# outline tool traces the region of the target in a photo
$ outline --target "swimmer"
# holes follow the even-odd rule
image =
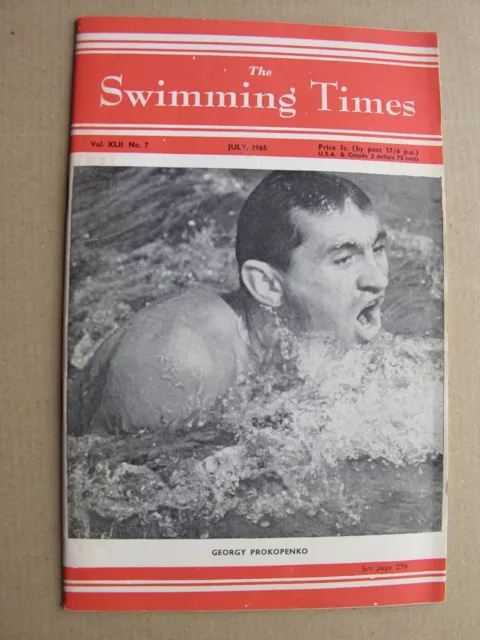
[[[342,177],[318,172],[276,171],[267,175],[245,201],[238,219],[236,249],[240,286],[237,291],[222,296],[208,289],[194,288],[149,305],[102,344],[83,373],[69,408],[71,432],[134,433],[141,429],[173,429],[207,412],[237,386],[239,379],[270,362],[282,360],[279,337],[282,328],[295,337],[333,338],[347,345],[366,343],[374,339],[381,329],[381,309],[388,280],[388,261],[386,251],[386,234],[368,197],[356,184]]]

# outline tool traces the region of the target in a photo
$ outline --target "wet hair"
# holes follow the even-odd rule
[[[298,171],[274,171],[266,176],[252,192],[244,203],[238,219],[236,245],[236,256],[239,270],[248,259],[254,259],[265,262],[278,269],[286,272],[290,265],[292,251],[305,240],[304,236],[291,213],[300,210],[316,216],[343,210],[347,201],[353,202],[362,212],[373,213],[371,201],[362,189],[348,179],[329,173]]]

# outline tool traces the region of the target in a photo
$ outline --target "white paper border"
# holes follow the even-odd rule
[[[64,522],[65,545],[64,565],[70,567],[211,567],[234,566],[276,566],[370,562],[387,562],[420,560],[446,557],[446,531],[406,534],[302,538],[244,538],[193,540],[109,540],[68,538],[67,521],[67,507],[65,503]],[[72,179],[73,167],[90,166],[245,169],[250,170],[301,170],[443,178],[443,165],[417,164],[325,158],[219,155],[75,152],[70,157]],[[292,554],[262,555],[261,550],[292,549],[307,549],[307,554]],[[444,466],[443,476],[442,521],[444,530],[446,524],[446,475]],[[213,550],[243,550],[243,554],[213,555]],[[444,435],[447,440],[446,414],[444,420]],[[259,555],[252,551],[259,550]]]

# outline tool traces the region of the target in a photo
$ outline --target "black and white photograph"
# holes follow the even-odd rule
[[[68,532],[69,538],[112,539],[297,538],[375,535],[441,531],[442,522],[444,422],[444,339],[442,186],[440,178],[294,170],[287,170],[78,166],[72,172],[67,357],[67,470]]]

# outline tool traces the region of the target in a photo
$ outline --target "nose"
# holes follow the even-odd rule
[[[359,275],[357,282],[359,289],[375,293],[381,293],[386,289],[388,282],[388,264],[386,259],[380,262],[379,264],[373,255],[371,258],[365,260],[362,271]]]

